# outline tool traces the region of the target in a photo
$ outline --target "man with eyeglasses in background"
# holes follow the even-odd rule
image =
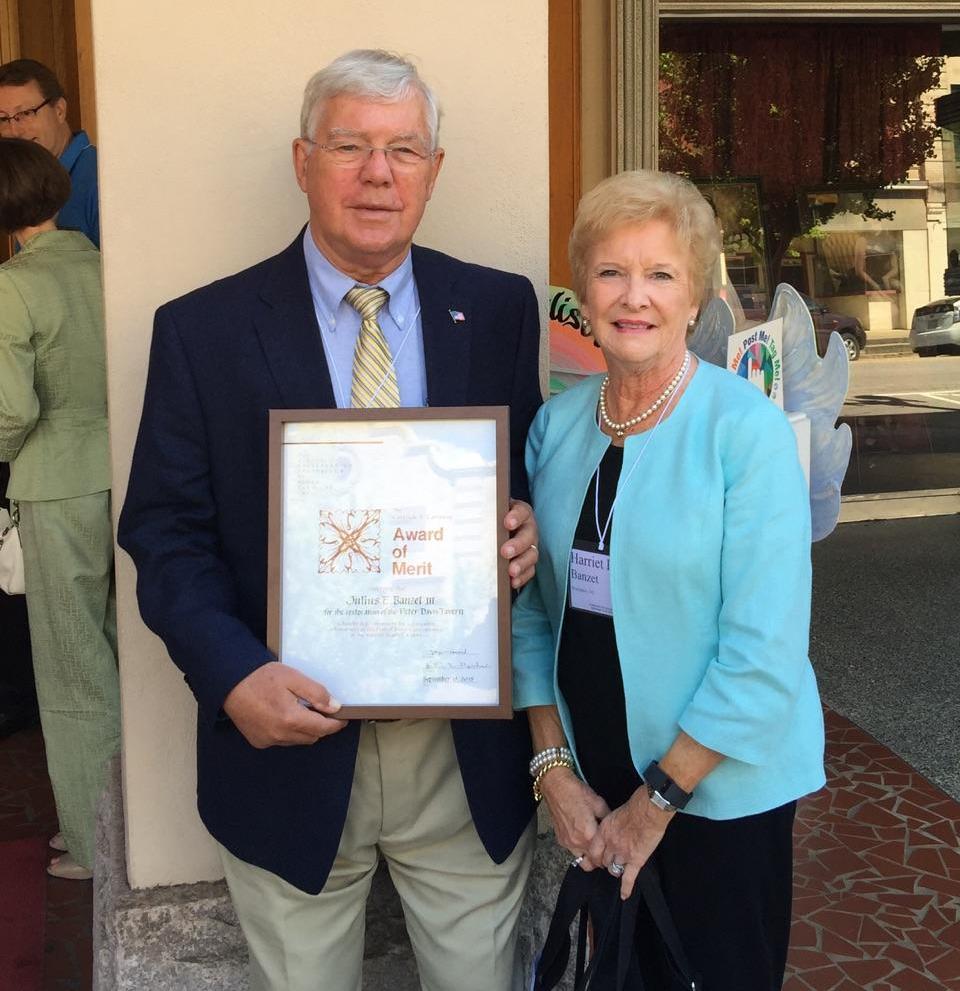
[[[360,50],[343,55],[313,77],[306,88],[292,165],[309,207],[309,224],[280,255],[166,305],[157,312],[142,417],[118,539],[137,565],[139,603],[146,624],[160,636],[198,699],[198,807],[215,841],[250,952],[253,987],[261,991],[354,991],[360,987],[365,903],[381,850],[401,897],[423,988],[433,991],[507,991],[511,986],[519,913],[532,854],[534,809],[527,769],[532,747],[523,719],[343,721],[326,687],[274,658],[266,646],[268,409],[509,404],[512,495],[529,498],[522,455],[528,426],[541,400],[538,379],[539,311],[529,280],[461,261],[411,243],[443,163],[436,99],[409,61],[382,51]],[[529,505],[513,500],[504,522],[511,535],[501,549],[515,589],[530,579],[537,558],[536,527]],[[385,359],[365,397],[360,343],[369,330],[365,302],[372,290]]]
[[[56,218],[59,229],[81,230],[99,249],[100,241],[96,150],[83,130],[74,134],[67,119],[67,104],[62,86],[54,73],[42,63],[32,59],[17,59],[0,66],[0,137],[15,137],[36,141],[58,158],[71,177],[71,196]]]

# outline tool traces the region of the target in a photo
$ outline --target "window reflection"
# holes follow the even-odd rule
[[[690,176],[711,200],[723,231],[723,258],[713,283],[733,304],[741,325],[765,320],[776,284],[788,282],[806,297],[821,354],[832,331],[840,335],[851,360],[849,397],[841,413],[854,430],[854,452],[843,490],[846,495],[960,487],[960,317],[957,322],[957,343],[916,345],[910,322],[930,330],[960,313],[960,264],[960,32],[935,24],[664,22],[661,26],[660,105],[660,166]],[[957,99],[947,112],[936,100],[952,93]]]

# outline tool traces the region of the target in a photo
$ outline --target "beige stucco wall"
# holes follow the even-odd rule
[[[159,303],[277,251],[289,242],[307,215],[289,165],[303,83],[312,71],[352,46],[383,46],[414,56],[441,97],[445,113],[440,136],[448,157],[418,240],[462,257],[528,274],[543,299],[547,278],[547,0],[487,0],[483,3],[290,0],[271,6],[249,0],[144,4],[122,0],[93,0],[115,506],[121,505],[140,409],[153,310]],[[214,850],[194,811],[193,701],[160,644],[142,625],[135,602],[133,565],[121,551],[117,560],[123,714],[123,756],[129,878],[136,888],[219,876]]]
[[[946,242],[942,226],[920,231],[903,231],[903,301],[904,305],[903,326],[908,329],[914,310],[943,295],[943,271],[946,266]]]

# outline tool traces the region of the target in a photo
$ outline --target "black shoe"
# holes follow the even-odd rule
[[[15,705],[7,705],[0,712],[0,739],[5,738],[21,730],[32,728],[39,724],[39,714],[36,707],[25,703]]]

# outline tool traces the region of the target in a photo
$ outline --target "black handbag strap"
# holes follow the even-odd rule
[[[577,955],[578,965],[582,967],[586,946],[587,911],[590,891],[594,883],[588,873],[571,866],[562,881],[547,936],[537,964],[534,985],[535,991],[550,991],[561,981],[566,970],[570,951],[570,928],[575,918],[580,915]]]
[[[648,862],[638,875],[633,894],[639,889],[653,920],[668,951],[672,963],[685,987],[695,991],[702,991],[699,981],[684,951],[681,939],[666,901],[657,871],[653,864]]]
[[[615,986],[615,991],[624,991],[628,986],[627,981],[631,980],[630,991],[644,991],[645,986],[636,964],[634,945],[639,890],[635,888],[628,900],[621,901],[619,891],[619,879],[614,879],[616,883],[608,886],[611,890],[613,903],[607,916],[602,935],[598,940],[583,985],[584,991],[588,991],[601,963],[604,959],[604,951],[612,933],[618,933]]]
[[[703,991],[690,965],[662,890],[659,877],[653,864],[649,863],[640,871],[630,899],[620,902],[620,881],[601,871],[585,872],[576,867],[569,867],[558,893],[556,906],[544,946],[536,965],[533,991],[550,991],[560,983],[566,971],[570,953],[570,927],[579,915],[579,920],[574,975],[574,991],[589,991],[599,972],[598,967],[607,960],[606,949],[613,935],[617,935],[615,988],[602,991],[623,991],[629,979],[631,991],[643,991],[643,981],[637,969],[634,949],[636,922],[640,897],[644,901],[665,945],[679,981],[691,991]],[[586,957],[588,919],[594,923],[594,947],[588,963]]]
[[[630,971],[631,963],[635,963],[634,948],[637,916],[639,900],[639,887],[635,885],[630,898],[621,904],[617,967],[617,989],[625,988]],[[643,991],[644,983],[639,972],[633,974],[635,991]],[[616,893],[619,897],[619,878]]]
[[[590,923],[588,910],[585,904],[580,911],[578,926],[577,951],[574,970],[575,980],[579,980],[585,970],[588,927]]]
[[[537,991],[550,991],[558,985],[566,972],[570,951],[570,927],[578,917],[577,944],[574,971],[574,991],[589,991],[598,973],[598,967],[607,957],[607,948],[614,935],[619,935],[616,988],[609,991],[619,991],[625,986],[631,963],[631,950],[636,920],[638,891],[624,904],[619,898],[619,881],[600,871],[586,872],[576,867],[570,867],[561,885],[549,930],[537,964],[533,988]],[[589,962],[586,958],[588,925],[591,921],[594,926],[594,943]],[[633,973],[635,989],[642,991],[639,975]]]
[[[598,874],[595,883],[594,891],[606,895],[601,927],[599,933],[594,928],[595,946],[586,970],[581,969],[579,957],[574,976],[574,991],[589,991],[597,974],[600,963],[606,959],[605,954],[607,945],[613,933],[617,932],[620,937],[618,952],[617,979],[614,991],[620,991],[624,988],[630,960],[630,946],[633,940],[633,925],[629,927],[626,948],[626,963],[621,974],[621,958],[624,952],[623,931],[626,903],[621,903],[619,896],[619,881],[610,885],[603,874]],[[599,908],[596,897],[590,906],[595,910]],[[643,991],[642,981],[635,991]],[[632,918],[635,925],[636,912],[634,907]]]

